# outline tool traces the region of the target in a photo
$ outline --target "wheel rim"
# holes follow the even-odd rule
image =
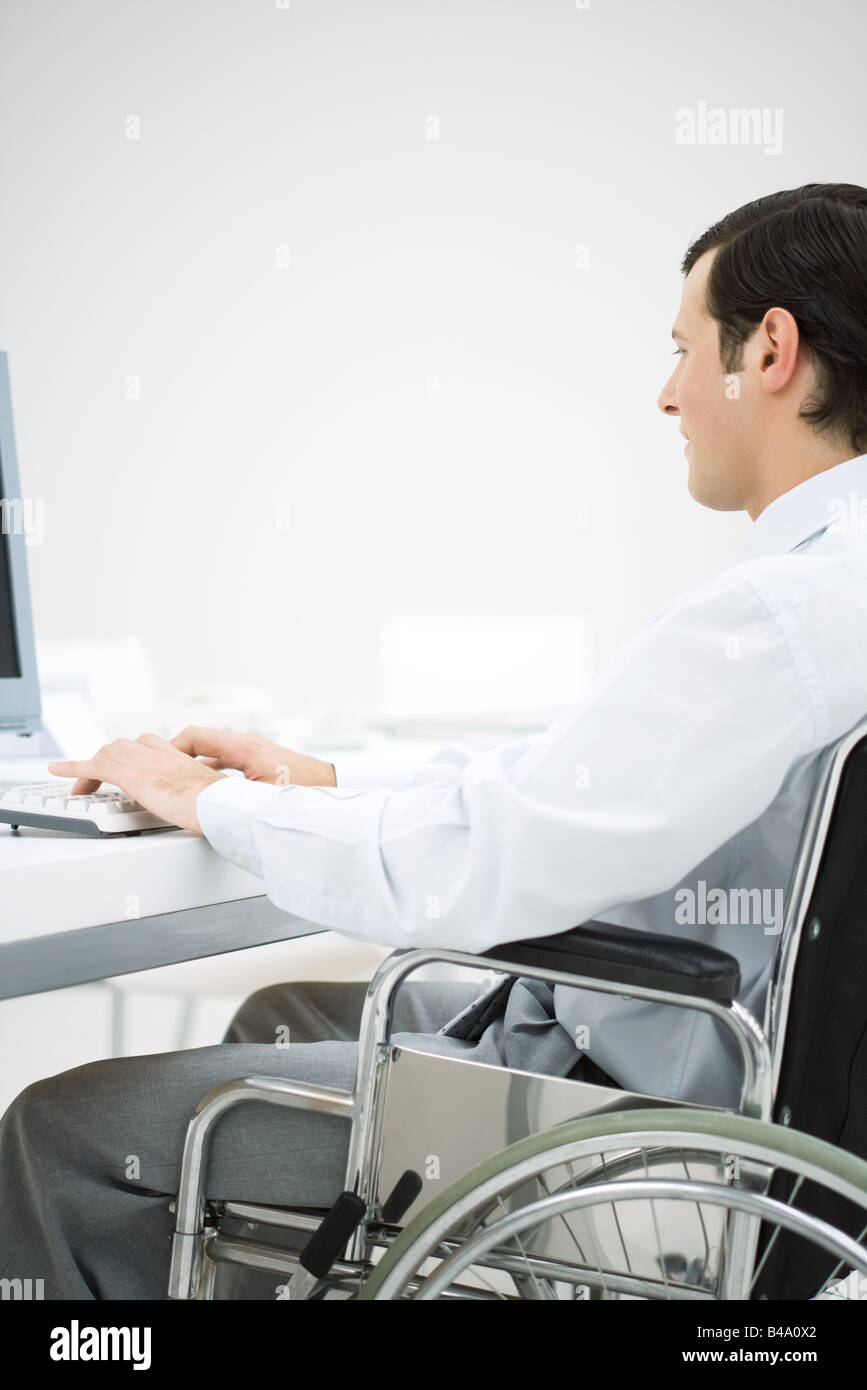
[[[436,1297],[467,1269],[497,1245],[520,1234],[528,1226],[537,1226],[541,1214],[556,1215],[598,1203],[646,1200],[676,1200],[737,1208],[764,1220],[774,1221],[796,1233],[808,1235],[839,1261],[847,1263],[867,1276],[867,1250],[826,1223],[792,1210],[775,1199],[739,1189],[715,1188],[708,1184],[679,1184],[664,1180],[605,1184],[582,1191],[560,1193],[505,1216],[479,1232],[445,1260],[414,1295],[417,1300],[426,1301]]]
[[[735,1151],[747,1160],[772,1168],[781,1167],[799,1175],[799,1181],[812,1180],[861,1207],[867,1209],[867,1162],[804,1133],[725,1112],[668,1107],[630,1110],[585,1116],[523,1139],[478,1164],[430,1202],[396,1239],[359,1293],[362,1299],[400,1297],[402,1288],[438,1246],[444,1232],[467,1220],[474,1211],[544,1170],[599,1152],[661,1145],[695,1151],[699,1145],[706,1153]]]

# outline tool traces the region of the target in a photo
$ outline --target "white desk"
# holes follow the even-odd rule
[[[110,840],[80,838],[23,827],[17,835],[4,825],[0,829],[0,999],[31,994],[309,934],[321,929],[274,907],[263,894],[261,881],[223,859],[202,838],[179,831]]]

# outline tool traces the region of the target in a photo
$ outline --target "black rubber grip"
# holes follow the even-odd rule
[[[300,1257],[299,1264],[316,1278],[323,1278],[329,1271],[334,1261],[340,1254],[363,1217],[366,1209],[365,1202],[357,1195],[348,1191],[341,1194],[310,1239]]]
[[[387,1224],[399,1224],[408,1209],[416,1199],[423,1187],[423,1181],[420,1175],[414,1170],[406,1170],[396,1184],[383,1206],[382,1211],[382,1221]]]

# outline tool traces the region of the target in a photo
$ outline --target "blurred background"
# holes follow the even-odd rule
[[[39,505],[28,554],[45,708],[60,745],[149,728],[170,736],[188,721],[254,729],[313,751],[412,760],[444,731],[484,741],[516,727],[542,727],[670,598],[734,561],[751,525],[745,515],[708,513],[690,500],[678,427],[655,404],[674,363],[669,335],[680,300],[679,258],[700,229],[748,199],[809,181],[867,182],[863,58],[867,14],[859,0],[698,6],[683,0],[163,0],[0,1],[0,345],[9,355],[22,490]],[[0,1006],[0,1044],[6,1052],[37,1011],[30,1000]],[[758,111],[750,140],[731,119],[712,144],[707,112]],[[210,1023],[184,1040],[215,1041],[236,1000],[225,995]],[[171,1041],[151,1005],[139,1050]],[[91,1009],[85,1056],[106,1048],[104,1022]],[[93,987],[45,998],[45,1023]],[[345,969],[368,970],[369,958],[345,957]],[[287,946],[273,969],[288,979]],[[59,1054],[46,1042],[43,1069]]]

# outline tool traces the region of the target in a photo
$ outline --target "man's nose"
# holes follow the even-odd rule
[[[680,412],[675,399],[672,387],[673,376],[666,384],[660,394],[657,401],[658,408],[665,414],[675,416],[679,416]]]

